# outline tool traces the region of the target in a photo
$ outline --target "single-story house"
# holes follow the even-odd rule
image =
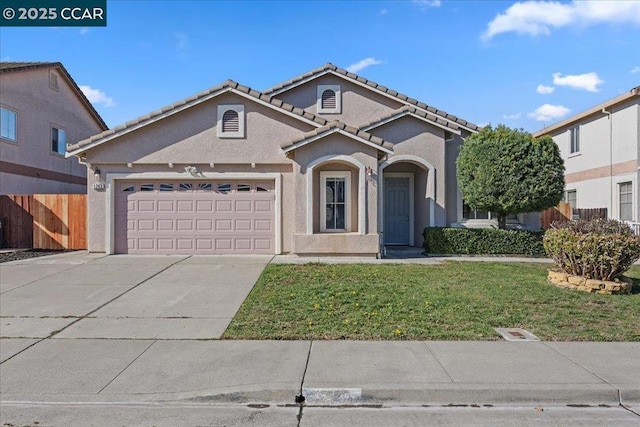
[[[456,182],[455,159],[465,137],[479,130],[476,125],[327,63],[323,66],[262,92],[239,84],[231,80],[67,147],[69,156],[78,156],[88,165],[89,251],[112,253],[260,253],[380,255],[384,245],[421,245],[424,227],[472,224],[478,213],[465,208]]]

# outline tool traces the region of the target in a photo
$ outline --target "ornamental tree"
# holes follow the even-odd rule
[[[536,139],[527,131],[511,129],[500,124],[495,130],[488,126],[467,138],[461,148],[457,160],[457,179],[465,202],[473,208],[498,213],[498,228],[506,228],[506,215],[540,211],[557,205],[562,199],[565,184],[564,177],[564,163],[557,146],[550,136],[544,136]]]

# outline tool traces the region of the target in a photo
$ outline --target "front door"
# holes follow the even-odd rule
[[[384,181],[384,240],[385,244],[408,245],[410,241],[410,189],[409,178],[403,177],[387,177]]]

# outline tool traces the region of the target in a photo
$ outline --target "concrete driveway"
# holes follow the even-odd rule
[[[28,347],[30,340],[54,336],[58,338],[184,339],[211,339],[220,337],[259,277],[272,256],[138,256],[116,255],[108,256],[75,252],[67,254],[0,264],[0,337],[26,338],[22,342]]]

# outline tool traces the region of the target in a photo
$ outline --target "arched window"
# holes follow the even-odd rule
[[[222,132],[238,132],[239,128],[239,116],[237,112],[232,110],[228,110],[223,114],[222,123]]]

